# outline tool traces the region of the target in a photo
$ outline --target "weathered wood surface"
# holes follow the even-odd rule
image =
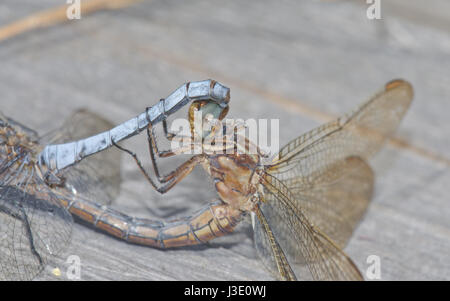
[[[382,21],[367,20],[365,1],[179,1],[157,0],[144,2],[118,11],[97,13],[79,20],[22,35],[0,44],[0,107],[4,113],[43,133],[57,126],[77,108],[86,107],[118,123],[130,118],[169,93],[184,82],[209,78],[217,79],[232,89],[232,106],[229,116],[247,118],[280,118],[280,145],[330,118],[347,111],[369,97],[387,81],[399,77],[412,81],[415,88],[415,100],[396,137],[408,142],[400,147],[390,144],[371,162],[377,174],[375,196],[366,216],[356,231],[346,250],[363,272],[367,269],[366,257],[373,254],[381,257],[382,280],[450,279],[450,169],[450,123],[447,118],[450,111],[450,12],[448,0],[421,1],[383,1]],[[243,223],[233,235],[218,239],[206,246],[164,251],[127,244],[76,224],[71,244],[66,253],[49,265],[64,267],[65,256],[73,254],[81,258],[81,279],[212,280],[273,279],[260,264],[253,247],[251,225]],[[215,194],[210,180],[205,181],[205,172],[198,170],[163,197],[151,190],[130,158],[123,158],[123,190],[112,206],[132,215],[162,219],[186,214],[213,198]],[[61,4],[60,0],[3,0],[0,6],[0,26],[42,9]],[[126,144],[145,158],[144,136],[140,136]],[[57,279],[47,268],[37,279]],[[174,165],[166,162],[165,169]]]

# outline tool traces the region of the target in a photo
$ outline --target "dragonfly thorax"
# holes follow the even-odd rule
[[[237,154],[217,155],[209,157],[209,171],[213,179],[214,179],[215,187],[221,199],[226,203],[237,209],[244,211],[251,211],[253,208],[253,203],[255,193],[257,193],[258,175],[255,171],[257,169],[259,161],[259,156],[255,155]]]

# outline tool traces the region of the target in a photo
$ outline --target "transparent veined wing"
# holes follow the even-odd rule
[[[0,280],[29,280],[35,277],[44,267],[50,257],[59,254],[67,245],[70,240],[72,227],[72,217],[62,205],[46,184],[42,180],[35,162],[35,155],[39,150],[38,145],[33,142],[35,137],[29,138],[18,123],[12,123],[10,119],[0,118]]]
[[[287,262],[298,278],[306,279],[310,274],[314,280],[362,280],[363,278],[358,269],[349,257],[325,234],[316,226],[310,223],[302,209],[296,203],[289,189],[280,181],[269,174],[264,174],[262,183],[264,190],[263,201],[259,207],[266,220],[281,249],[287,258]],[[264,225],[261,223],[255,225],[255,233],[260,233],[267,230],[262,229]],[[309,275],[304,274],[307,270]]]
[[[295,200],[304,211],[308,218],[337,243],[341,248],[345,245],[358,221],[363,215],[369,203],[373,186],[373,174],[366,161],[380,149],[387,138],[394,132],[412,101],[413,91],[410,84],[401,80],[396,80],[387,84],[384,90],[380,92],[353,112],[325,125],[319,127],[295,139],[282,148],[266,171],[275,176],[293,193]]]
[[[72,225],[72,217],[58,202],[58,200],[52,192],[47,190],[46,186],[26,184],[26,187],[10,186],[0,186],[0,280],[30,280],[40,273],[47,263],[50,257],[55,256],[65,249],[70,241]]]
[[[379,150],[387,138],[392,135],[409,107],[413,97],[412,85],[399,79],[387,84],[384,90],[380,92],[353,112],[315,129],[293,140],[283,147],[273,160],[272,164],[266,170],[281,180],[292,178],[297,178],[298,183],[307,186],[313,186],[324,174],[329,182],[333,180],[329,173],[330,167],[338,171],[337,164],[345,165],[345,159],[349,157],[358,157],[366,160]],[[337,172],[336,177],[341,177]]]
[[[254,242],[257,253],[270,272],[277,278],[281,280],[297,280],[296,276],[288,262],[287,258],[272,231],[263,212],[258,208],[252,219],[254,231]]]
[[[110,148],[92,156],[86,158],[80,162],[61,171],[60,175],[64,177],[67,190],[74,193],[78,196],[89,199],[98,203],[109,204],[118,196],[120,190],[121,178],[120,170],[121,158],[121,152],[115,148]],[[42,144],[53,143],[64,143],[81,139],[103,132],[112,128],[113,124],[97,114],[84,109],[77,111],[71,116],[67,120],[61,127],[40,140]]]
[[[287,179],[282,182],[291,192],[295,199],[296,204],[302,208],[310,222],[319,228],[337,244],[344,249],[354,230],[363,216],[370,202],[372,196],[374,183],[374,175],[370,166],[363,159],[356,157],[349,157],[343,161],[343,164],[338,164],[334,167],[329,168],[328,172],[334,180],[329,180],[324,176],[313,185],[309,186],[302,185],[303,181],[301,177]]]
[[[0,113],[0,127],[6,129],[7,127],[8,126],[12,128],[18,129],[19,131],[27,136],[29,140],[33,141],[37,141],[39,139],[38,134],[37,132],[22,124],[6,116],[1,112]]]

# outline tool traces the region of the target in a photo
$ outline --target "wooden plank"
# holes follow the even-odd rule
[[[387,4],[383,9],[383,20],[367,21],[364,5],[349,2],[283,1],[194,1],[186,2],[157,0],[145,2],[120,11],[100,13],[71,23],[30,33],[0,44],[0,83],[1,111],[44,133],[57,125],[76,108],[87,107],[118,123],[136,115],[186,81],[215,78],[232,89],[231,118],[280,118],[280,145],[336,115],[344,113],[369,97],[388,80],[400,76],[413,82],[416,93],[415,100],[396,137],[408,142],[406,147],[389,146],[374,159],[373,165],[377,173],[376,193],[368,212],[346,249],[363,272],[367,269],[366,257],[373,254],[381,257],[382,279],[450,279],[449,253],[450,245],[450,211],[446,189],[450,184],[448,157],[450,125],[448,121],[450,85],[449,69],[450,38],[447,31],[428,19],[406,18],[401,7],[426,7],[431,14],[446,1],[436,0],[409,6],[407,1],[397,1],[395,10]],[[75,225],[72,243],[65,254],[50,265],[63,267],[67,254],[79,255],[82,263],[82,279],[207,279],[272,279],[262,267],[253,249],[251,226],[245,222],[233,235],[213,241],[209,246],[163,251],[126,244],[79,225]],[[185,215],[216,196],[210,180],[205,184],[205,173],[197,171],[172,191],[162,196],[153,191],[140,175],[131,159],[127,158],[123,160],[123,178],[122,193],[112,206],[133,215],[152,218],[165,218]],[[9,21],[33,11],[24,4],[16,6],[17,0],[7,0],[0,5],[0,15],[7,15]],[[146,158],[145,139],[138,136],[126,145],[137,150],[140,158]],[[49,8],[53,1],[38,3],[32,9]],[[55,279],[48,268],[38,279]],[[164,164],[165,171],[177,164],[170,161]],[[449,12],[439,9],[439,15],[448,16]]]

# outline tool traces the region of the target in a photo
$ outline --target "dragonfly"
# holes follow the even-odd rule
[[[213,80],[185,83],[167,97],[137,116],[115,127],[97,114],[84,110],[75,113],[61,128],[41,137],[34,131],[0,113],[0,280],[30,280],[42,271],[51,257],[60,254],[70,242],[73,218],[79,216],[81,220],[87,220],[91,216],[98,215],[92,222],[101,229],[103,220],[101,213],[105,204],[110,204],[117,194],[120,183],[120,156],[109,148],[115,144],[139,133],[149,124],[165,123],[165,119],[192,101],[207,100],[221,107],[227,107],[230,97],[230,89]],[[119,214],[108,208],[104,215],[114,216]]]
[[[89,181],[81,181],[80,173],[104,183],[104,175],[91,173],[83,169],[80,153],[85,154],[70,143],[62,147],[51,145],[31,156],[39,145],[25,129],[1,137],[20,140],[6,143],[17,147],[13,151],[3,150],[1,165],[2,185],[0,212],[21,226],[20,238],[13,241],[18,247],[6,247],[11,253],[1,257],[1,275],[26,277],[37,273],[45,261],[45,255],[50,255],[67,243],[71,214],[102,231],[128,242],[162,249],[201,244],[232,232],[245,216],[251,215],[253,224],[255,248],[264,265],[280,280],[293,280],[310,277],[316,280],[364,280],[356,265],[343,250],[369,205],[373,190],[374,174],[368,161],[395,131],[411,103],[413,96],[412,86],[404,80],[395,80],[386,84],[383,90],[352,112],[296,138],[283,147],[268,163],[262,163],[265,156],[257,147],[257,152],[249,152],[253,143],[247,139],[239,139],[235,130],[231,136],[219,135],[227,130],[221,122],[228,113],[228,105],[209,98],[194,100],[189,108],[190,142],[180,148],[160,151],[153,131],[155,122],[148,120],[142,128],[146,128],[150,155],[154,173],[152,178],[134,153],[122,147],[113,139],[105,144],[115,146],[131,155],[148,181],[157,191],[164,193],[171,189],[191,172],[196,165],[201,165],[213,180],[218,198],[191,215],[168,221],[157,221],[129,216],[99,204],[85,196],[99,188]],[[194,155],[179,167],[164,175],[159,172],[157,159],[176,156],[199,145],[202,151]],[[163,112],[158,120],[163,121],[165,137],[169,140],[180,138],[181,134],[167,131],[166,116]],[[198,128],[194,124],[194,115],[200,111],[204,122],[210,126]],[[12,240],[12,233],[19,232],[1,230],[0,234]],[[91,147],[92,153],[105,150],[101,146]],[[66,149],[69,144],[74,151],[58,152],[53,150]],[[108,199],[109,195],[104,192],[92,194]],[[25,247],[20,256],[10,255]],[[3,132],[11,131],[11,127],[3,126]],[[30,208],[39,213],[30,215]],[[90,145],[85,141],[76,145]],[[32,165],[26,175],[24,169]],[[32,262],[26,264],[22,257]],[[51,235],[52,241],[44,240]],[[220,94],[229,96],[229,92]]]

